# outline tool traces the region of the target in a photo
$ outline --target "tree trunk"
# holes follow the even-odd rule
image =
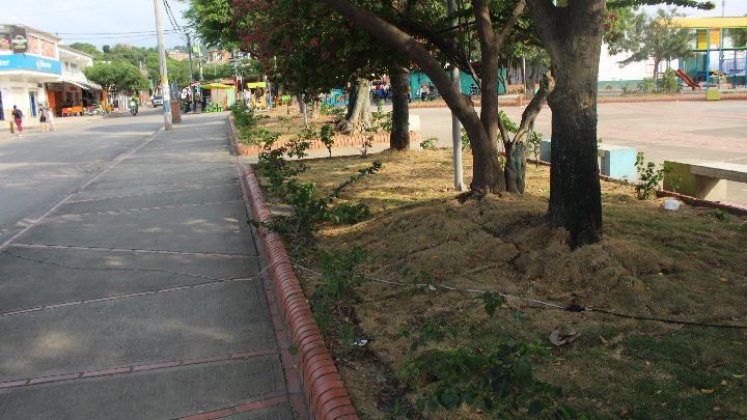
[[[395,67],[390,71],[392,107],[392,129],[390,135],[390,148],[397,151],[408,150],[410,146],[409,125],[409,107],[408,96],[409,72],[406,68],[400,67]]]
[[[299,94],[298,93],[297,98],[299,105],[299,110],[302,116],[302,120],[304,125],[304,127],[308,128],[309,124],[308,123],[307,106],[305,100],[305,95],[303,94]]]
[[[370,92],[371,84],[369,80],[360,78],[351,93],[347,116],[337,124],[337,130],[343,134],[360,133],[370,126]]]
[[[572,247],[598,242],[602,235],[602,215],[601,196],[597,157],[597,112],[596,107],[598,70],[606,4],[605,0],[575,0],[565,7],[555,7],[550,0],[528,0],[529,8],[541,39],[551,55],[556,86],[547,101],[552,110],[551,187],[548,221],[551,226],[565,228],[570,233],[569,242]]]
[[[548,96],[554,88],[554,81],[548,71],[543,80],[540,89],[530,102],[522,114],[522,119],[517,132],[514,137],[510,142],[505,142],[506,156],[507,160],[506,165],[506,179],[507,191],[522,194],[524,193],[526,173],[526,152],[528,148],[527,142],[533,133],[535,120]]]
[[[441,65],[418,40],[380,17],[347,0],[322,0],[329,6],[358,26],[374,35],[382,41],[418,64],[433,82],[447,104],[463,125],[472,144],[473,162],[473,178],[470,188],[478,192],[500,192],[504,179],[503,172],[498,160],[496,144],[497,126],[498,114],[486,112],[483,104],[482,118],[486,119],[485,126],[474,110],[468,98],[455,88]],[[481,42],[482,58],[496,56],[525,6],[525,0],[519,0],[513,12],[504,24],[504,28],[497,37],[493,29],[486,0],[474,0],[476,17],[478,17],[481,37],[489,36],[493,42]],[[496,95],[497,105],[497,82],[491,95]]]
[[[654,61],[653,77],[654,87],[655,92],[656,90],[658,75],[658,71],[660,63],[660,61],[656,59]]]

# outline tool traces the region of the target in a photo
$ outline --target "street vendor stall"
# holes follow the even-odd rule
[[[208,83],[200,86],[203,95],[205,95],[205,101],[210,108],[220,107],[223,111],[227,109],[235,103],[235,90],[234,86],[220,83]]]

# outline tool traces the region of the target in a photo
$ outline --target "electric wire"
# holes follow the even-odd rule
[[[501,292],[495,294],[507,299],[513,299],[530,303],[549,309],[560,310],[570,312],[595,312],[617,317],[642,321],[648,321],[672,324],[712,328],[735,329],[747,329],[747,325],[723,324],[689,321],[645,316],[641,315],[628,314],[619,312],[575,304],[566,305],[513,295]],[[461,288],[435,283],[409,283],[365,277],[368,280],[379,283],[398,286],[415,287],[430,287],[443,289],[451,291],[457,291],[476,294],[496,293],[478,289]],[[295,267],[321,278],[322,274],[299,264],[293,263]]]

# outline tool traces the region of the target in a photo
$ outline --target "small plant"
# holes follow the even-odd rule
[[[373,112],[372,115],[373,122],[372,127],[377,130],[381,129],[382,130],[387,132],[391,132],[393,127],[392,118],[392,112],[384,112],[383,107],[384,101],[380,99],[377,103],[377,111]]]
[[[709,214],[711,217],[720,222],[727,222],[729,221],[729,217],[728,213],[721,209],[713,209]]]
[[[639,152],[636,157],[636,162],[635,164],[639,180],[635,187],[636,195],[639,200],[645,200],[651,198],[659,189],[659,185],[663,179],[666,173],[671,172],[671,168],[663,166],[658,168],[655,163],[650,161],[646,163],[645,158],[643,153]]]
[[[334,127],[328,124],[323,125],[319,131],[320,139],[325,146],[328,151],[330,159],[332,156],[332,148],[334,144],[334,138],[335,131]]]
[[[628,93],[629,89],[629,85],[630,84],[626,83],[621,86],[622,94],[625,95]]]
[[[606,84],[605,86],[605,90],[610,91],[614,89],[612,88],[614,88],[612,84]]]
[[[291,118],[287,116],[279,115],[277,117],[279,123],[286,129],[286,133],[290,132],[291,126]]]
[[[356,271],[357,266],[365,260],[366,254],[360,247],[346,252],[334,252],[320,251],[320,264],[321,278],[314,288],[309,300],[313,310],[313,315],[323,332],[335,327],[335,321],[346,318],[342,312],[344,306],[351,303],[354,297],[355,287],[363,283],[366,279],[362,274]],[[336,325],[339,332],[342,325]]]
[[[672,69],[668,69],[663,73],[659,82],[661,90],[667,93],[675,93],[680,91],[681,87],[677,79],[676,72]]]
[[[461,134],[460,138],[461,142],[461,148],[463,152],[467,147],[471,145],[470,140],[466,131],[464,128],[461,128]]]
[[[451,349],[426,351],[409,361],[401,375],[412,384],[417,393],[416,406],[422,412],[433,412],[440,409],[455,410],[464,405],[476,409],[488,411],[493,418],[574,418],[569,409],[559,403],[561,395],[559,390],[536,380],[532,373],[531,357],[547,354],[545,349],[539,345],[509,342],[499,342],[491,349],[464,347]]]
[[[535,166],[539,166],[539,158],[541,141],[543,137],[542,133],[532,132],[528,139],[527,144],[529,153],[531,153],[535,161]]]
[[[437,150],[437,144],[439,140],[439,139],[435,137],[431,137],[427,139],[422,141],[421,140],[420,147],[421,149],[426,150]]]
[[[656,84],[652,78],[643,78],[638,84],[638,90],[644,94],[655,91]]]
[[[361,158],[363,158],[367,157],[368,152],[371,147],[373,146],[373,142],[374,138],[373,135],[368,135],[363,142],[360,149],[361,153]]]

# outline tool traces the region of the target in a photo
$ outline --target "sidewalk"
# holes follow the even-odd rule
[[[262,259],[248,221],[235,160],[229,153],[224,114],[206,114],[183,119],[172,132],[158,132],[118,158],[11,241],[0,245],[0,406],[0,418],[99,418],[116,419],[195,418],[288,419],[309,417],[287,356],[287,340],[274,323]]]
[[[67,128],[73,126],[80,126],[89,124],[100,120],[105,117],[97,116],[71,116],[69,117],[55,117],[54,122],[57,131],[63,131]],[[30,135],[35,136],[43,133],[37,116],[32,118],[24,117],[23,121],[24,131],[24,137]],[[0,141],[17,138],[17,134],[15,124],[13,124],[14,133],[11,134],[10,129],[11,120],[7,119],[0,122]],[[116,117],[121,115],[112,113],[109,117]]]

